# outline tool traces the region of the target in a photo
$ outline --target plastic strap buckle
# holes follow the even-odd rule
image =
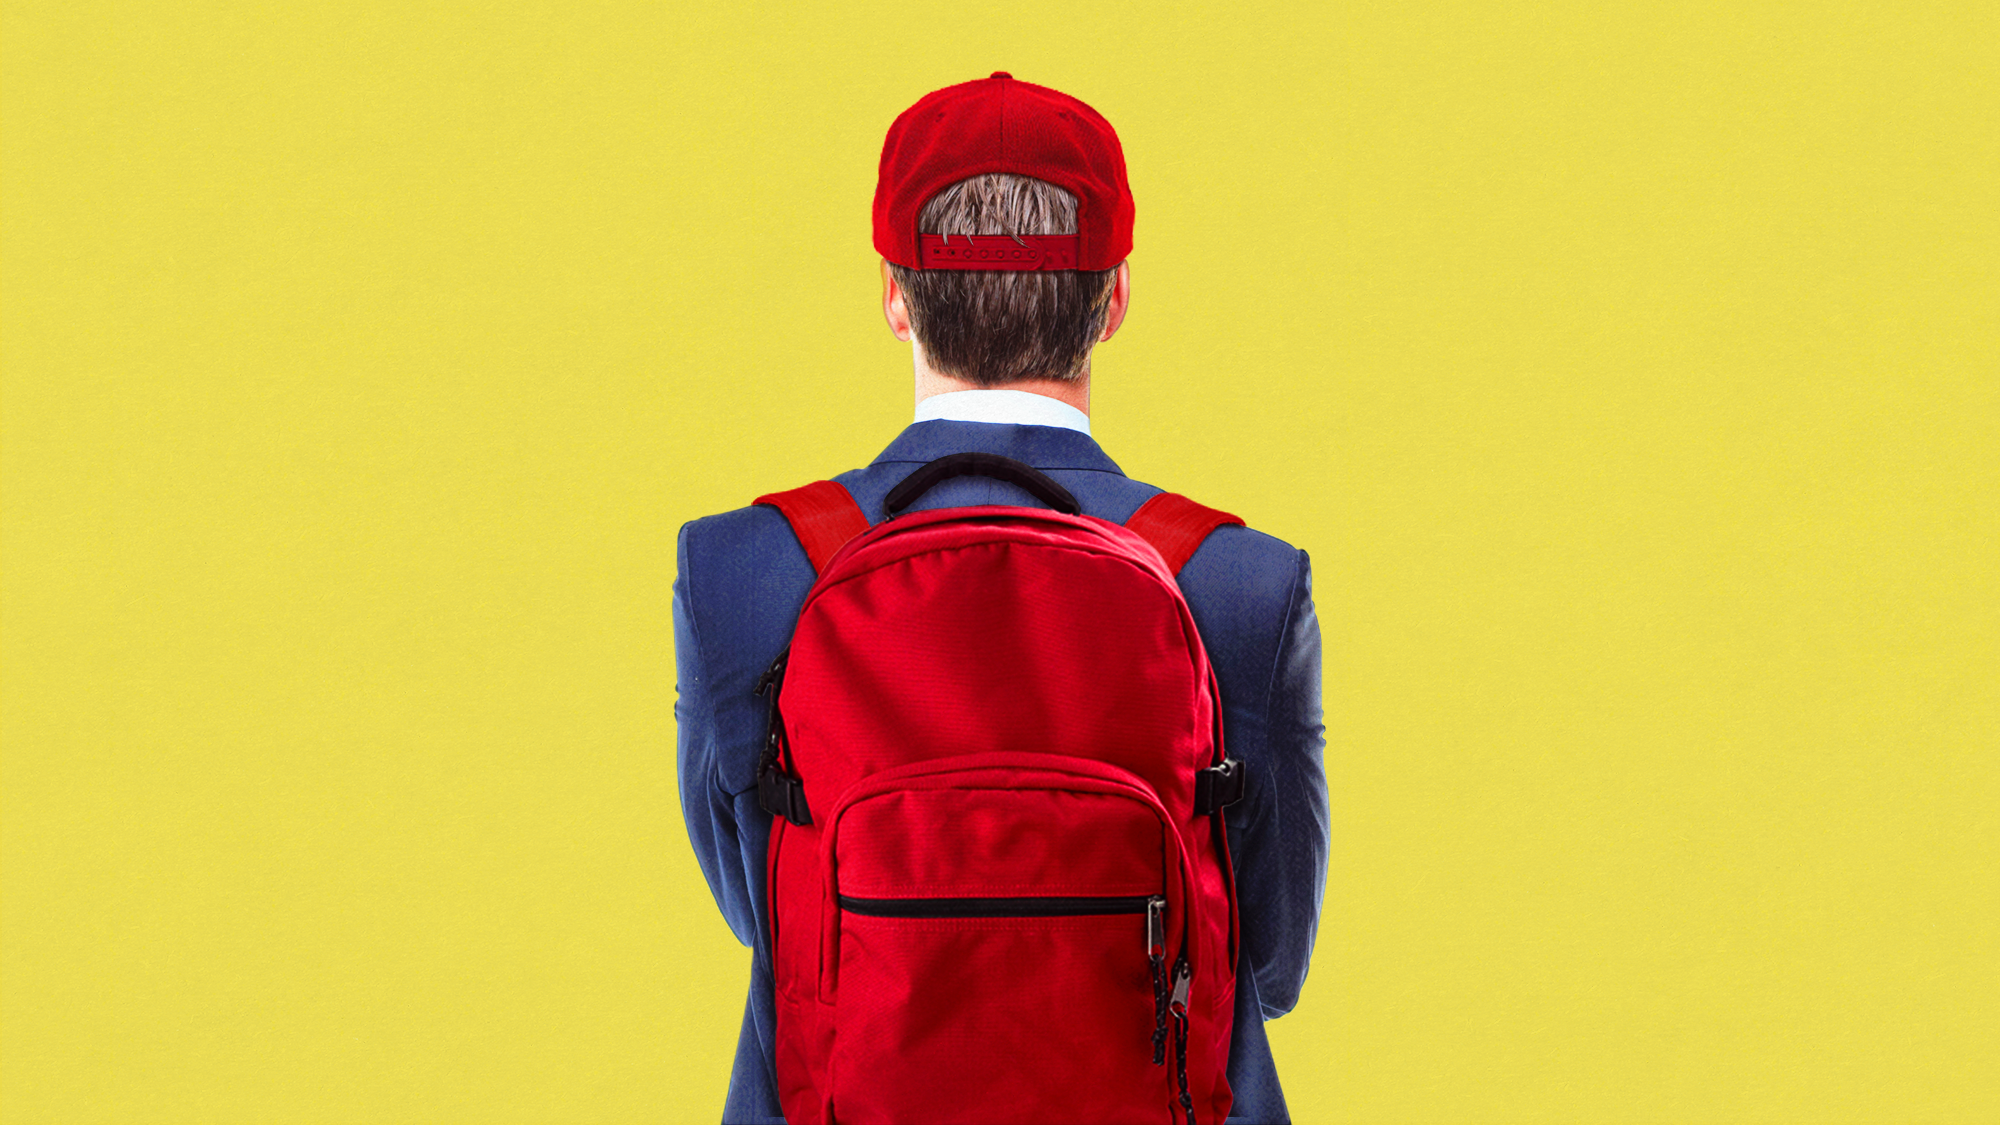
[[[774,765],[769,767],[759,776],[757,786],[760,807],[775,816],[780,816],[798,826],[811,825],[811,817],[803,790],[803,783],[800,779],[784,773]]]
[[[1214,814],[1243,799],[1246,789],[1245,781],[1246,773],[1245,763],[1235,759],[1225,759],[1221,764],[1198,771],[1196,777],[1194,811],[1197,816]]]

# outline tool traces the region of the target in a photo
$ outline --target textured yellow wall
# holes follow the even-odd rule
[[[1271,1034],[1301,1122],[1998,1121],[2000,685],[2000,281],[2000,30],[1991,4],[1383,5],[142,5],[8,1],[4,37],[4,1118],[6,1122],[562,1123],[714,1121],[737,1031],[748,960],[713,909],[680,827],[674,778],[669,590],[678,524],[867,461],[909,417],[908,356],[881,324],[867,213],[882,132],[927,90],[1004,69],[1095,104],[1122,132],[1138,207],[1132,317],[1097,359],[1096,433],[1128,472],[1230,510],[1313,553],[1324,636],[1335,847],[1316,962],[1304,1000]]]

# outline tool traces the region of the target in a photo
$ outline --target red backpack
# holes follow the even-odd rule
[[[955,454],[919,469],[888,495],[886,521],[872,528],[844,487],[829,480],[758,499],[784,512],[817,571],[788,648],[757,686],[770,705],[770,732],[758,776],[760,803],[776,816],[768,852],[770,938],[776,987],[776,1071],[783,1111],[791,1125],[1223,1122],[1232,1101],[1225,1073],[1232,1023],[1237,942],[1234,888],[1220,809],[1242,796],[1243,766],[1224,757],[1217,684],[1174,574],[1213,528],[1240,520],[1168,493],[1153,497],[1123,526],[1084,515],[1063,486],[1025,464],[989,454]],[[984,506],[899,513],[937,481],[972,472],[1018,483],[1052,508]]]

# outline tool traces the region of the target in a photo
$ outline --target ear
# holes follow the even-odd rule
[[[889,264],[884,258],[881,263],[881,274],[883,282],[883,310],[885,318],[895,337],[900,341],[909,342],[912,337],[910,321],[902,292],[889,268]]]
[[[1104,328],[1098,342],[1108,341],[1122,324],[1128,310],[1130,298],[1130,272],[1128,263],[1120,262],[1114,281]]]

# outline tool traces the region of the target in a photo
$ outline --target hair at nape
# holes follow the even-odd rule
[[[889,268],[902,290],[912,326],[932,370],[988,388],[1033,379],[1078,380],[1087,368],[1089,353],[1103,330],[1116,270],[919,270],[891,264]],[[1056,185],[1020,175],[993,172],[953,183],[928,200],[918,216],[918,231],[942,235],[1076,234],[1077,197]]]

